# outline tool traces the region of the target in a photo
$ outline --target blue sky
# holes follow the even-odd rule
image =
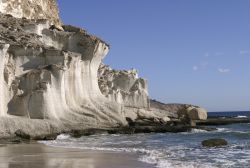
[[[105,60],[106,63],[117,69],[126,69],[135,68],[139,70],[139,75],[147,79],[149,83],[149,90],[151,97],[166,103],[187,103],[196,104],[205,107],[210,111],[239,110],[250,110],[250,0],[108,0],[104,1],[100,0],[86,0],[82,1],[72,0],[59,0],[60,14],[64,23],[79,26],[87,29],[89,33],[99,36],[111,45],[111,49]]]

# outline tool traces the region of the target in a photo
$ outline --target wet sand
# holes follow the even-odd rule
[[[16,144],[0,145],[0,168],[151,168],[154,166],[138,161],[138,156],[134,154],[126,153],[108,152],[87,150],[73,149],[53,147],[48,146],[34,142],[29,144]]]

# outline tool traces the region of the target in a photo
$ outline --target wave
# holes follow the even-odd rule
[[[166,155],[162,155],[162,153],[158,152],[150,152],[149,154],[143,155],[139,158],[140,161],[151,164],[155,165],[155,167],[160,168],[201,168],[199,167],[206,168],[215,168],[212,164],[206,163],[199,163],[192,161],[182,161],[174,160],[170,158],[166,157]]]
[[[239,115],[235,117],[233,118],[249,118],[247,116]]]
[[[102,151],[117,152],[122,152],[135,153],[139,155],[139,156],[138,160],[146,163],[154,165],[154,167],[159,168],[197,168],[201,167],[206,168],[213,168],[213,166],[208,164],[192,162],[190,161],[179,161],[171,159],[173,158],[177,158],[184,154],[176,153],[173,151],[186,151],[190,150],[185,146],[181,146],[169,147],[169,149],[165,148],[159,149],[155,149],[144,147],[105,147],[105,145],[109,144],[116,145],[116,144],[111,144],[114,142],[110,141],[100,144],[104,146],[100,146],[98,147],[96,146],[81,146],[86,144],[82,142],[84,140],[80,138],[77,138],[79,139],[74,138],[69,135],[65,134],[62,134],[58,136],[56,140],[52,141],[39,141],[39,142],[49,146],[57,147],[81,149],[86,150]],[[127,140],[129,141],[124,141],[118,142],[116,143],[122,145],[131,143],[133,141]],[[134,142],[134,144],[141,143],[143,142],[140,141],[136,141],[138,142]],[[94,140],[91,144],[95,144]]]
[[[215,132],[225,132],[229,131],[229,128],[217,128],[217,131]]]
[[[56,140],[65,140],[70,138],[71,136],[68,134],[61,134],[57,136]]]
[[[185,134],[183,135],[188,134],[193,134],[204,133],[208,133],[210,132],[205,130],[199,129],[191,129],[191,131],[189,132],[182,132],[179,134]]]
[[[235,133],[246,134],[250,134],[250,132],[246,131],[235,130],[227,128],[217,128],[217,130],[215,132],[229,133]]]
[[[207,133],[208,131],[200,129],[193,129],[192,128],[191,133]]]
[[[117,152],[122,152],[135,153],[139,154],[139,161],[154,165],[157,168],[197,168],[201,167],[206,168],[213,168],[213,166],[211,165],[206,165],[203,163],[188,162],[187,160],[186,162],[180,161],[176,161],[169,159],[168,160],[168,156],[175,155],[170,151],[158,150],[154,150],[142,148],[122,148],[102,147],[86,147],[80,146],[82,147],[76,146],[72,146],[68,144],[58,143],[55,140],[54,142],[50,141],[40,141],[40,142],[50,146],[57,147],[70,148],[74,148],[86,150],[104,151]]]
[[[162,134],[156,134],[112,135],[95,135],[78,138],[74,138],[66,134],[59,135],[55,141],[40,141],[40,142],[50,146],[68,148],[74,148],[86,150],[117,152],[123,152],[134,153],[139,157],[138,160],[152,165],[157,168],[198,168],[229,167],[233,167],[238,164],[242,167],[246,167],[247,163],[244,162],[249,162],[250,150],[250,145],[248,140],[250,137],[250,133],[245,129],[240,130],[242,125],[236,125],[218,129],[217,131],[208,132],[203,130],[195,129],[188,133],[182,133],[172,134],[168,133]],[[213,137],[217,137],[218,135],[224,137],[228,140],[230,145],[225,148],[212,148],[210,149],[204,148],[200,145],[202,140]],[[245,128],[245,125],[242,126]]]

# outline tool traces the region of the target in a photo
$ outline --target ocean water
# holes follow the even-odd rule
[[[210,112],[208,113],[208,117],[224,117],[239,118],[244,118],[249,117],[250,119],[250,111],[241,111],[237,112],[231,111],[233,112]]]
[[[106,134],[100,135],[85,136],[78,138],[73,138],[68,135],[63,134],[58,136],[56,140],[52,141],[43,141],[41,142],[51,146],[71,148],[76,148],[94,150],[136,153],[139,157],[139,161],[148,163],[157,168],[235,168],[250,168],[250,124],[231,124],[233,125],[219,126],[217,131],[208,132],[202,130],[194,129],[190,132],[182,133],[155,133],[145,134],[123,135],[110,135]],[[221,148],[208,148],[202,147],[201,142],[204,140],[211,138],[223,138],[230,142],[228,146]],[[246,116],[241,114],[238,116]]]

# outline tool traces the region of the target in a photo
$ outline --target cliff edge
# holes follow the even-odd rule
[[[35,19],[35,20],[40,19],[44,19],[48,20],[51,24],[58,25],[62,24],[59,16],[59,12],[57,4],[57,0],[0,0],[0,12],[5,14],[9,14],[13,16],[14,17],[20,18]]]

